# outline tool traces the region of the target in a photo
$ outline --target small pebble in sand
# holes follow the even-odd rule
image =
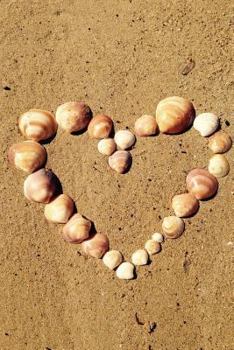
[[[147,251],[144,249],[139,249],[137,250],[133,253],[131,258],[132,262],[135,266],[139,266],[146,265],[148,262],[149,257]]]
[[[120,279],[129,280],[134,278],[134,269],[135,269],[133,264],[129,262],[124,262],[120,264],[116,271],[116,276]]]
[[[161,250],[161,244],[152,239],[146,241],[145,246],[144,246],[149,255],[151,255],[159,253]]]
[[[224,177],[228,174],[230,170],[230,166],[228,161],[226,157],[222,154],[214,154],[210,159],[208,165],[208,171],[213,175],[216,177]]]
[[[122,255],[119,251],[115,250],[109,250],[103,257],[103,261],[104,265],[108,267],[109,269],[113,270],[121,264],[123,260],[123,256]]]
[[[200,135],[205,137],[209,136],[215,132],[218,129],[219,125],[219,119],[215,114],[211,113],[202,113],[195,118],[193,125],[194,129],[196,129],[200,134]]]

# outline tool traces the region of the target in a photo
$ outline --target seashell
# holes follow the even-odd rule
[[[104,139],[103,139],[98,142],[98,150],[101,154],[109,156],[113,154],[114,153],[116,149],[116,145],[114,139],[108,138]]]
[[[47,155],[46,150],[43,146],[38,143],[34,141],[24,141],[24,142],[13,144],[10,148],[8,152],[8,156],[9,162],[15,166],[16,168],[24,171],[28,173],[31,173],[43,167],[46,162],[47,158]]]
[[[137,250],[133,253],[131,258],[132,262],[135,266],[139,266],[146,265],[148,263],[148,259],[149,257],[147,251],[144,249],[139,249]]]
[[[230,170],[230,166],[228,161],[226,157],[224,155],[220,154],[216,154],[212,156],[209,161],[208,168],[209,173],[219,178],[220,177],[224,177],[228,174]]]
[[[151,255],[156,254],[160,252],[161,250],[161,244],[152,239],[148,240],[147,240],[144,247],[150,256]]]
[[[166,237],[167,238],[171,239],[175,239],[181,236],[181,235],[184,231],[185,227],[184,221],[176,216],[168,216],[163,219],[162,228],[164,233]]]
[[[44,210],[44,214],[47,220],[50,221],[54,223],[67,223],[74,211],[74,203],[72,199],[67,195],[65,194],[61,194],[48,204],[46,204]]]
[[[52,137],[56,134],[57,130],[57,123],[54,116],[51,112],[43,110],[37,109],[32,109],[27,112],[21,115],[18,122],[20,131],[22,135],[28,139],[36,141],[41,141],[46,140]]]
[[[199,207],[199,202],[197,198],[191,193],[185,193],[183,194],[175,195],[172,200],[172,207],[177,217],[188,217],[193,215],[198,211]]]
[[[102,258],[102,257],[109,249],[109,241],[108,237],[104,234],[100,233],[96,233],[93,237],[86,240],[82,242],[82,246],[84,253],[93,257],[98,258]]]
[[[120,279],[129,280],[134,278],[134,272],[135,268],[133,264],[129,262],[124,262],[120,264],[116,271],[116,276]]]
[[[231,148],[232,144],[232,140],[230,136],[225,132],[221,130],[220,130],[210,137],[209,140],[208,145],[212,152],[215,153],[224,153],[228,151]]]
[[[150,115],[144,115],[142,116],[136,120],[135,125],[135,132],[137,136],[144,137],[154,135],[157,133],[158,128],[157,123],[155,117],[154,117]]]
[[[88,133],[91,138],[95,138],[100,139],[108,138],[113,128],[113,123],[112,119],[109,116],[102,114],[98,115],[96,115],[90,122],[88,126]]]
[[[200,134],[200,135],[205,137],[208,136],[212,134],[218,129],[219,125],[219,119],[215,114],[211,113],[202,113],[196,117],[194,121],[193,126]]]
[[[70,219],[63,228],[62,232],[64,240],[70,243],[72,243],[77,244],[82,242],[88,238],[90,233],[91,227],[92,226],[91,221],[85,218],[81,215],[77,213],[76,212]]]
[[[131,131],[127,130],[120,130],[115,133],[114,140],[116,144],[121,150],[125,150],[130,148],[131,147],[132,147],[136,140],[135,136],[134,135]]]
[[[194,195],[198,200],[207,199],[211,197],[217,192],[218,188],[218,182],[216,178],[206,170],[204,169],[196,168],[189,172],[187,176],[186,181],[188,191]]]
[[[109,157],[108,162],[110,167],[117,172],[121,174],[126,173],[129,169],[130,167],[132,162],[132,158],[130,152],[126,151],[116,151],[114,154]]]
[[[56,119],[59,126],[64,130],[69,133],[71,133],[81,131],[85,129],[88,125],[92,117],[92,112],[89,106],[83,102],[78,102],[74,101],[76,102],[67,102],[61,105],[57,108],[56,115]]]
[[[160,131],[164,133],[173,134],[180,133],[186,131],[190,126],[192,124],[195,117],[195,110],[193,104],[188,100],[181,97],[173,96],[174,97],[169,97],[162,100],[159,103],[156,110],[156,120],[158,124]]]
[[[26,179],[24,183],[24,194],[25,196],[28,200],[43,203],[49,203],[55,195],[60,189],[60,184],[58,179],[54,173],[50,170],[45,170],[47,169],[43,168],[29,175]]]
[[[164,240],[164,236],[160,233],[156,232],[152,235],[152,239],[159,243],[162,243]]]
[[[109,269],[113,270],[121,264],[123,260],[123,256],[122,255],[119,251],[115,250],[110,250],[105,254],[103,258],[103,262]]]

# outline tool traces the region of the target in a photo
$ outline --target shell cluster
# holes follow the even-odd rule
[[[8,161],[17,168],[28,173],[23,186],[24,195],[30,201],[44,203],[44,215],[47,221],[56,224],[63,224],[61,231],[61,237],[67,242],[73,244],[80,244],[84,253],[98,259],[102,259],[103,263],[108,269],[113,270],[119,279],[130,280],[136,278],[136,268],[147,265],[155,254],[160,253],[165,239],[177,239],[182,235],[185,229],[185,220],[199,212],[200,201],[209,199],[217,193],[219,184],[217,178],[225,177],[229,173],[230,167],[228,160],[224,153],[228,152],[232,145],[232,138],[223,130],[216,131],[220,128],[219,118],[214,113],[203,113],[195,117],[195,110],[191,101],[181,97],[173,96],[160,101],[156,110],[156,117],[144,114],[136,120],[134,128],[135,134],[128,129],[118,130],[115,134],[113,120],[108,115],[100,114],[94,116],[89,106],[84,102],[75,101],[62,104],[57,109],[55,117],[51,112],[37,109],[32,109],[21,115],[18,122],[20,132],[28,140],[11,145],[8,151]],[[174,134],[181,133],[187,130],[192,124],[195,130],[208,139],[208,147],[213,153],[208,164],[208,170],[201,168],[192,169],[187,175],[186,180],[187,192],[173,195],[171,203],[171,207],[175,214],[164,217],[162,221],[162,232],[155,232],[146,241],[143,248],[139,248],[131,254],[131,262],[125,261],[121,252],[113,249],[109,250],[110,245],[108,237],[105,233],[94,232],[92,221],[76,211],[76,207],[72,198],[62,192],[61,183],[53,171],[45,168],[47,157],[46,148],[39,143],[54,137],[58,127],[69,133],[81,132],[87,129],[90,139],[99,139],[97,146],[99,153],[108,157],[107,163],[111,169],[120,174],[124,174],[130,169],[132,162],[131,150],[136,141],[136,137],[149,137],[159,133]]]

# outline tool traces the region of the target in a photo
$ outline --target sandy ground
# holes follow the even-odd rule
[[[31,107],[55,110],[58,105],[68,100],[85,100],[95,113],[104,112],[114,117],[116,128],[132,127],[136,118],[143,113],[155,113],[156,106],[161,98],[172,95],[179,95],[190,98],[194,103],[198,112],[213,111],[221,117],[222,128],[233,135],[233,54],[231,2],[222,0],[172,1],[103,0],[29,1],[0,0],[0,115],[1,119],[0,138],[1,155],[0,176],[1,205],[0,304],[0,350],[230,350],[234,348],[231,337],[231,268],[233,217],[233,170],[228,177],[221,180],[218,194],[213,200],[203,203],[197,216],[186,221],[186,232],[179,240],[165,243],[162,253],[155,257],[150,265],[139,270],[137,279],[130,282],[120,281],[97,260],[82,256],[79,247],[66,244],[60,237],[60,227],[47,223],[43,215],[43,205],[28,202],[22,194],[22,186],[25,175],[9,167],[5,157],[10,144],[23,139],[18,132],[17,117]],[[184,134],[176,136],[161,136],[138,140],[133,152],[133,167],[125,177],[115,174],[109,170],[104,157],[97,153],[95,140],[90,141],[86,133],[79,136],[69,136],[59,131],[57,137],[47,147],[49,158],[49,165],[61,179],[64,190],[76,200],[78,211],[93,219],[98,230],[108,234],[113,248],[120,249],[128,259],[133,250],[141,246],[151,233],[160,229],[162,217],[171,213],[170,200],[173,195],[184,190],[186,172],[196,166],[205,166],[211,154],[204,139],[193,129]],[[194,60],[195,66],[191,72],[184,72],[188,60]],[[233,151],[227,155],[233,169]],[[150,334],[150,327],[155,321],[156,327]]]

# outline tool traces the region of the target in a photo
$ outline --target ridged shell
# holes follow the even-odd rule
[[[199,207],[199,202],[197,198],[191,193],[185,193],[183,194],[175,195],[172,200],[172,208],[174,211],[176,216],[179,217],[189,217],[193,215],[198,211]]]
[[[82,246],[84,253],[93,257],[98,258],[102,258],[102,257],[109,249],[109,241],[106,235],[102,233],[96,233],[93,237],[82,242]]]
[[[32,109],[27,112],[21,115],[18,122],[20,131],[22,135],[28,139],[36,141],[41,141],[46,140],[52,137],[56,134],[57,128],[57,123],[54,116],[51,112],[38,109]]]
[[[209,161],[208,168],[209,173],[219,178],[220,177],[224,177],[228,174],[230,170],[230,166],[228,161],[226,157],[222,154],[216,154],[212,156]]]
[[[109,157],[108,162],[110,167],[117,172],[121,174],[126,173],[129,169],[130,167],[132,162],[132,158],[130,152],[126,151],[116,151],[114,154]]]
[[[121,264],[123,260],[123,256],[122,255],[119,251],[115,250],[109,250],[103,257],[103,261],[104,265],[108,267],[109,269],[113,270]]]
[[[91,120],[92,116],[92,112],[89,106],[83,102],[82,101],[80,102],[75,101],[71,102],[67,102],[61,105],[57,108],[56,115],[56,119],[59,126],[60,127],[64,130],[69,133],[78,132],[84,130],[88,125]]]
[[[135,142],[136,140],[135,136],[134,135],[131,131],[127,130],[120,130],[115,133],[114,140],[116,144],[121,150],[125,150],[131,148]]]
[[[24,171],[28,173],[31,173],[39,169],[45,165],[47,158],[47,154],[46,150],[43,146],[38,143],[34,141],[24,141],[24,142],[13,144],[10,148],[8,152],[8,158],[9,162],[15,166],[16,168]]]
[[[175,216],[168,216],[163,219],[162,228],[164,233],[166,237],[167,238],[171,239],[175,239],[181,236],[184,231],[185,227],[184,221],[182,219]]]
[[[26,179],[24,183],[24,194],[27,199],[33,201],[43,203],[49,203],[58,192],[59,189],[60,191],[60,184],[58,179],[52,171],[43,168],[29,175]]]
[[[134,277],[134,272],[135,268],[133,264],[129,262],[122,262],[124,263],[120,264],[116,271],[116,275],[119,279],[128,280],[133,279]]]
[[[219,119],[215,114],[211,113],[202,113],[195,118],[193,126],[200,134],[200,135],[205,137],[209,136],[215,132],[218,129],[219,125]]]
[[[144,249],[139,249],[135,251],[132,255],[131,259],[132,263],[136,266],[139,266],[146,265],[148,262],[149,257],[147,251]]]
[[[173,134],[180,133],[186,131],[190,126],[192,124],[195,117],[195,110],[193,104],[188,100],[181,97],[173,96],[174,97],[169,97],[162,100],[159,103],[156,110],[156,120],[158,124],[160,131],[164,133]]]
[[[63,232],[62,230],[64,240],[70,243],[78,244],[82,242],[87,239],[88,239],[92,225],[90,221],[78,213],[74,214],[63,228]]]
[[[47,220],[52,222],[55,223],[67,223],[67,222],[73,213],[74,211],[74,203],[72,199],[67,195],[65,194],[61,194],[48,204],[46,204],[44,210],[44,214]]]
[[[228,151],[231,148],[232,144],[232,140],[230,136],[224,131],[220,130],[210,137],[209,140],[208,145],[212,152],[215,153],[224,153]]]
[[[196,168],[189,172],[187,176],[186,181],[188,191],[194,195],[198,200],[207,199],[211,197],[217,192],[218,188],[218,182],[216,178],[206,170],[204,169]]]
[[[144,115],[142,116],[136,120],[135,125],[135,132],[137,136],[144,137],[154,135],[157,133],[158,128],[157,123],[155,117],[154,117],[150,115]]]
[[[113,123],[112,119],[109,116],[102,114],[98,115],[96,115],[90,122],[88,128],[88,133],[91,138],[101,139],[108,138],[113,128]]]
[[[98,142],[98,150],[101,154],[109,156],[113,154],[114,153],[116,149],[116,145],[114,139],[110,138],[105,138],[107,139],[103,139]]]

